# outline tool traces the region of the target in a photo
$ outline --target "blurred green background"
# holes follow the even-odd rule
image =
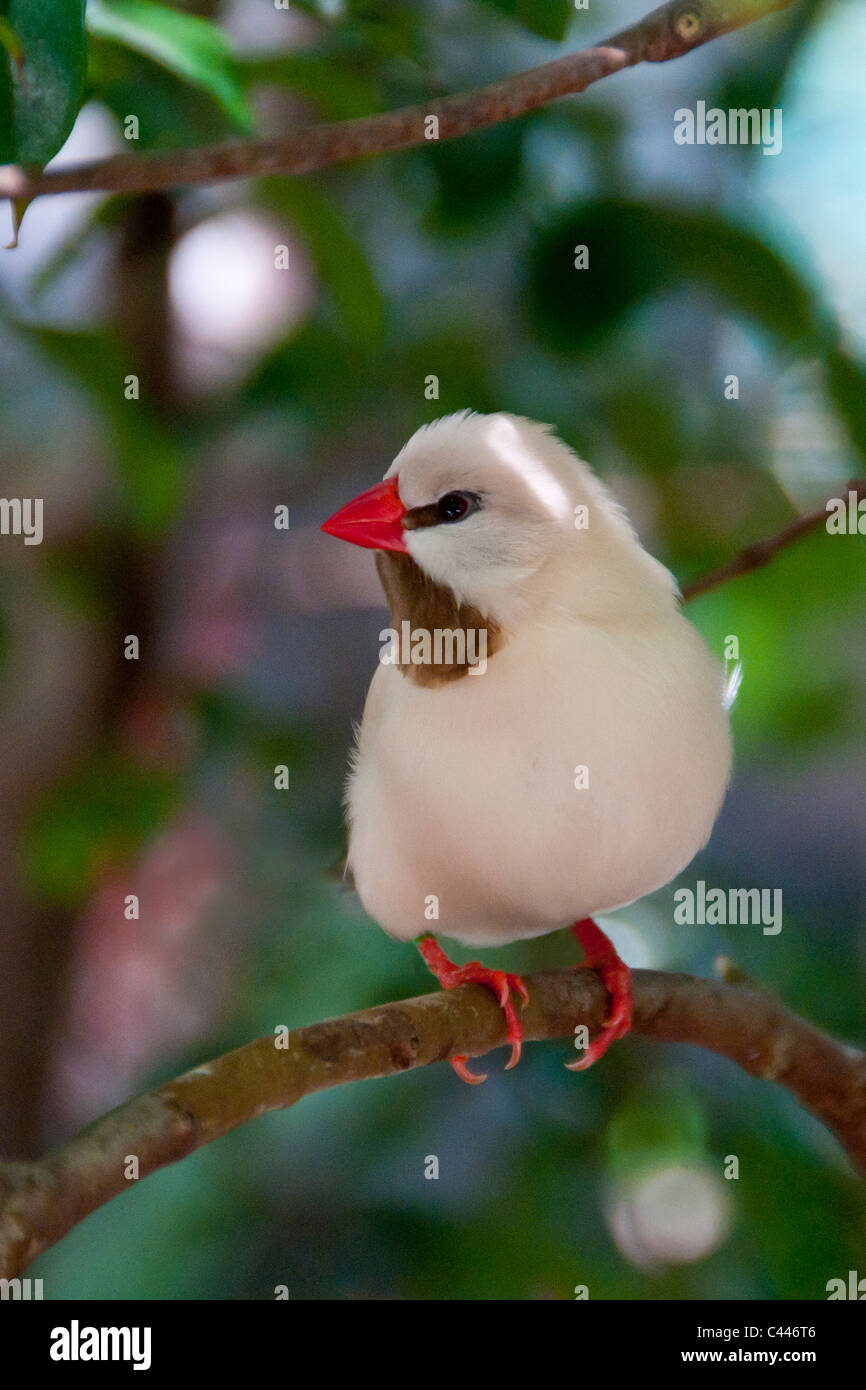
[[[633,69],[515,123],[303,178],[254,181],[127,199],[78,194],[36,201],[0,265],[0,456],[5,497],[44,497],[44,543],[0,540],[0,1151],[37,1154],[132,1094],[251,1037],[428,990],[432,982],[412,948],[392,942],[327,875],[342,852],[341,795],[348,745],[375,664],[383,612],[371,557],[318,534],[319,522],[382,472],[419,424],[456,409],[507,410],[550,422],[605,477],[631,512],[644,542],[685,583],[866,473],[866,101],[861,72],[866,10],[853,0],[792,8],[670,64]],[[626,1040],[586,1076],[566,1073],[568,1042],[530,1045],[513,1073],[493,1054],[485,1087],[465,1088],[445,1065],[311,1097],[289,1112],[264,1117],[115,1199],[36,1263],[48,1298],[270,1299],[283,1283],[293,1298],[571,1298],[585,1284],[592,1299],[823,1299],[827,1280],[866,1270],[866,1196],[829,1135],[785,1094],[708,1053]],[[784,930],[674,926],[674,884],[609,921],[629,963],[709,974],[724,953],[815,1023],[848,1040],[864,1042],[866,887],[864,538],[817,531],[769,566],[690,605],[689,614],[718,652],[736,635],[746,676],[734,714],[736,777],[710,845],[679,882],[783,889]],[[57,162],[283,132],[298,122],[348,118],[479,85],[581,47],[640,17],[644,1],[428,0],[405,4],[252,0],[167,6],[105,0],[91,6],[83,106]],[[674,111],[697,103],[783,110],[783,150],[675,145]],[[571,964],[575,943],[568,933],[484,955],[511,970]],[[590,270],[572,268],[576,244],[589,246]],[[290,767],[290,789],[274,789],[275,765]],[[123,916],[128,893],[140,896],[140,920]],[[127,635],[139,636],[140,659],[123,659]]]

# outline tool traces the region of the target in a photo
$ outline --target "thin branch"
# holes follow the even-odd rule
[[[42,1162],[0,1164],[0,1277],[12,1278],[89,1214],[131,1186],[130,1161],[135,1156],[142,1178],[265,1112],[290,1106],[306,1096],[338,1085],[388,1076],[463,1054],[475,1057],[505,1043],[505,1017],[489,990],[473,985],[385,1005],[290,1032],[282,1049],[274,1036],[262,1038],[199,1067],[108,1114]],[[655,1041],[697,1044],[730,1059],[751,1075],[782,1085],[833,1131],[860,1173],[866,1176],[866,1055],[838,1043],[783,1007],[771,994],[751,986],[650,971],[636,971],[632,974],[635,1004],[634,1033]],[[530,1000],[522,1016],[525,1039],[572,1038],[579,1023],[594,1031],[602,1025],[607,999],[598,977],[590,969],[540,973],[526,977]]]
[[[245,142],[135,156],[122,155],[47,172],[26,171],[12,165],[0,169],[0,196],[24,203],[40,195],[79,191],[137,193],[188,185],[274,174],[303,174],[365,156],[386,153],[426,143],[431,115],[438,119],[438,139],[445,140],[528,113],[560,97],[579,93],[598,80],[641,62],[664,62],[683,55],[707,42],[793,4],[795,0],[672,0],[602,43],[477,90],[378,115],[348,121],[298,128],[279,140]]]
[[[826,524],[828,517],[828,503],[838,497],[838,490],[820,506],[799,517],[776,534],[743,549],[730,561],[684,585],[681,590],[684,603],[718,587],[729,580],[763,567],[771,561],[779,552],[804,536]],[[858,501],[866,499],[866,480],[850,480],[845,486],[845,493],[854,493]]]

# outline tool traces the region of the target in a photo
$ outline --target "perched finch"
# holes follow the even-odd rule
[[[573,1068],[586,1068],[630,1028],[632,1004],[629,970],[592,918],[660,888],[684,868],[710,836],[730,775],[732,750],[723,669],[682,612],[673,575],[642,548],[625,514],[588,466],[542,425],[509,415],[462,412],[418,429],[377,484],[340,509],[321,529],[372,550],[391,611],[391,634],[369,689],[348,783],[349,868],[364,907],[392,937],[414,941],[444,988],[477,981],[494,991],[506,1015],[512,1067],[520,1056],[522,1032],[513,996],[527,998],[521,977],[474,964],[454,966],[435,938],[442,935],[480,948],[552,932],[570,925],[610,994],[609,1018]],[[451,1062],[465,1080],[478,1081],[462,1055]]]

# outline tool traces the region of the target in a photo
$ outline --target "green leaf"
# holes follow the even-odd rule
[[[88,53],[88,90],[112,111],[122,126],[131,113],[139,119],[139,139],[130,142],[130,150],[181,148],[224,140],[235,134],[237,128],[209,93],[188,83],[144,55],[115,43],[91,37]]]
[[[289,409],[301,419],[314,421],[317,428],[323,428],[323,422],[330,424],[356,409],[360,410],[372,389],[370,355],[360,346],[337,332],[332,324],[324,324],[320,317],[303,324],[265,357],[244,388],[243,399],[245,408],[254,412],[271,411],[283,414]]]
[[[854,360],[835,344],[828,352],[827,365],[827,377],[829,393],[846,428],[852,443],[862,458],[866,459],[866,366]]]
[[[786,346],[816,348],[825,337],[829,326],[812,291],[785,261],[754,234],[711,213],[676,205],[664,206],[617,199],[575,204],[540,233],[531,259],[530,306],[543,333],[559,347],[592,346],[597,337],[617,326],[624,316],[649,296],[695,282],[716,293],[727,310],[742,314]],[[577,270],[574,265],[576,245],[589,247],[589,269]]]
[[[253,117],[226,36],[213,24],[202,18],[177,12],[150,0],[91,0],[87,10],[87,27],[94,36],[120,44],[145,56],[186,82],[207,92],[241,131],[248,133],[253,129]]]
[[[262,198],[265,205],[290,221],[294,229],[306,243],[321,281],[332,296],[343,321],[351,336],[362,342],[378,340],[382,336],[384,321],[384,304],[367,258],[338,207],[328,198],[308,183],[296,180],[267,179],[261,183]]]
[[[520,25],[541,37],[559,42],[565,37],[574,13],[573,0],[485,0],[507,15]]]
[[[540,232],[529,260],[528,307],[537,329],[551,345],[563,351],[591,351],[602,336],[616,329],[630,312],[652,296],[694,283],[715,294],[726,311],[743,316],[770,336],[781,349],[819,358],[826,368],[828,391],[857,451],[866,459],[866,365],[851,358],[840,345],[841,333],[809,283],[775,251],[749,230],[703,210],[614,199],[575,204]],[[574,269],[575,247],[588,247],[589,268]]]
[[[805,7],[797,7],[778,17],[778,25],[772,37],[765,34],[765,42],[751,50],[748,64],[736,64],[723,70],[721,80],[707,104],[728,109],[746,108],[771,109],[780,106],[786,85],[802,51],[812,39],[827,17],[828,0],[819,0]]]
[[[20,69],[23,65],[23,52],[21,45],[8,20],[0,15],[0,44],[5,50],[14,65]]]
[[[61,148],[74,124],[83,97],[85,74],[84,0],[52,0],[49,18],[43,0],[8,0],[3,19],[0,59],[0,162],[43,167]]]
[[[291,51],[272,55],[249,56],[238,60],[237,67],[240,78],[246,87],[265,86],[284,87],[312,101],[321,115],[329,119],[352,119],[375,113],[382,108],[376,85],[365,76],[319,54]]]
[[[427,215],[434,231],[464,235],[473,224],[487,224],[520,189],[523,172],[523,152],[525,132],[520,123],[509,123],[470,133],[458,141],[424,144],[414,157],[432,166],[436,176],[436,196]]]

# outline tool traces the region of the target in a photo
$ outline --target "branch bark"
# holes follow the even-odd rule
[[[286,1049],[278,1048],[274,1037],[264,1037],[199,1067],[108,1114],[40,1163],[0,1165],[0,1276],[11,1279],[91,1212],[128,1188],[129,1156],[136,1155],[142,1178],[265,1112],[290,1106],[305,1096],[337,1085],[388,1076],[463,1054],[475,1057],[505,1043],[505,1018],[490,991],[471,985],[374,1008],[291,1032]],[[649,971],[634,971],[634,1033],[659,1042],[693,1043],[726,1056],[752,1075],[784,1086],[832,1130],[860,1173],[866,1176],[866,1055],[838,1043],[783,1007],[772,995],[752,986]],[[521,1018],[526,1040],[573,1037],[575,1025],[585,1023],[592,1033],[602,1025],[607,1002],[605,989],[592,970],[543,972],[525,978],[530,998]]]
[[[521,116],[562,96],[578,94],[600,79],[639,63],[669,61],[771,13],[790,7],[795,0],[671,0],[600,44],[476,90],[431,101],[426,104],[354,120],[299,128],[279,140],[243,142],[134,156],[122,155],[42,173],[11,166],[0,168],[0,197],[24,203],[40,195],[79,191],[138,193],[196,184],[276,174],[303,174],[369,155],[391,152],[425,143],[425,123],[431,115],[438,118],[440,141]]]

